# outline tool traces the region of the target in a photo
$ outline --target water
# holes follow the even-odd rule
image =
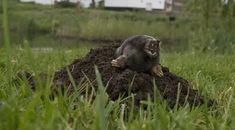
[[[24,42],[26,41],[28,42],[30,47],[32,48],[55,48],[53,49],[59,48],[57,49],[62,48],[68,49],[79,48],[83,47],[94,48],[103,45],[104,45],[104,43],[92,41],[83,41],[75,37],[76,38],[74,38],[56,37],[52,35],[48,34],[44,35],[39,34],[38,36],[37,34],[32,37],[34,38],[27,38],[27,36],[23,36],[21,37],[18,35],[16,35],[12,34],[10,40],[11,38],[11,45],[14,47],[22,48]],[[2,41],[1,35],[0,38]],[[106,44],[108,44],[107,42]],[[50,50],[52,49],[48,49]]]

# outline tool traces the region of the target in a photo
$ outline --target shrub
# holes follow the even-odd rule
[[[66,8],[74,8],[78,6],[79,4],[78,3],[74,3],[67,1],[69,0],[64,0],[62,1],[55,1],[55,7]]]

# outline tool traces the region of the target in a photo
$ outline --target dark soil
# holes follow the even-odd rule
[[[130,70],[131,69],[120,70],[111,66],[111,60],[114,59],[114,53],[116,49],[119,45],[114,43],[114,45],[106,46],[96,49],[92,49],[84,58],[76,60],[69,65],[56,72],[55,73],[53,89],[57,89],[60,87],[67,87],[69,93],[72,93],[74,90],[68,74],[68,69],[75,80],[76,84],[83,82],[85,83],[84,77],[87,76],[87,77],[93,85],[96,90],[97,86],[94,66],[96,65],[102,77],[103,84],[107,86],[106,92],[111,100],[117,100],[120,96],[124,98],[128,96],[128,94],[132,93],[134,94],[135,104],[139,105],[141,100],[146,100],[149,96],[152,100],[154,97],[154,89],[153,80],[155,80],[156,86],[162,98],[158,99],[160,100],[164,99],[171,108],[175,106],[177,98],[177,94],[178,90],[181,90],[179,96],[179,105],[183,106],[186,102],[191,106],[197,106],[208,102],[208,106],[210,106],[214,103],[213,100],[205,101],[202,96],[198,95],[198,91],[193,89],[189,82],[185,79],[170,72],[168,68],[163,66],[164,77],[153,76],[147,73],[140,73]],[[30,82],[34,87],[32,80],[30,77]],[[92,89],[91,85],[86,85],[88,86],[90,90]],[[133,85],[130,85],[132,81]],[[180,89],[177,88],[180,87]]]
[[[89,78],[95,88],[97,88],[97,83],[93,82],[96,78],[94,67],[95,64],[100,71],[104,85],[108,84],[107,85],[107,92],[111,100],[115,100],[122,96],[123,98],[127,97],[130,92],[135,95],[135,104],[138,106],[141,100],[147,100],[148,95],[153,99],[154,95],[154,91],[153,80],[155,80],[156,85],[160,93],[162,98],[165,99],[170,107],[173,107],[176,103],[178,87],[180,86],[179,105],[184,105],[186,101],[191,105],[189,106],[195,105],[195,106],[203,104],[205,102],[202,96],[199,96],[197,90],[194,90],[186,79],[183,78],[171,73],[167,67],[163,67],[164,77],[159,77],[155,76],[155,77],[149,74],[145,73],[140,73],[133,71],[129,69],[121,70],[115,68],[111,66],[111,60],[114,59],[114,53],[116,49],[119,45],[117,44],[115,45],[107,46],[90,51],[83,59],[78,59],[69,65],[63,68],[59,71],[55,73],[55,77],[54,80],[55,86],[68,86],[71,92],[73,92],[72,85],[68,75],[67,68],[69,69],[73,77],[77,84],[81,82],[85,75]],[[209,101],[209,105],[211,105],[213,101]],[[134,81],[132,85],[129,84]]]

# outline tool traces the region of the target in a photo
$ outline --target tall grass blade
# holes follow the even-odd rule
[[[108,97],[105,91],[104,86],[102,82],[101,74],[99,72],[97,66],[95,66],[95,70],[96,78],[98,86],[98,92],[96,98],[95,104],[96,110],[96,114],[97,112],[95,123],[96,121],[95,125],[96,129],[102,130],[106,130],[107,128],[107,123],[108,125],[106,114],[106,108],[105,106],[108,100]]]
[[[5,47],[8,48],[10,47],[9,33],[8,18],[8,0],[2,0],[3,12],[3,19],[2,17],[3,23],[3,30],[4,44]]]

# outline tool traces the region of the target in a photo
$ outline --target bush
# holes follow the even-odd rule
[[[74,3],[67,1],[69,0],[65,0],[63,1],[56,1],[55,6],[55,7],[66,8],[74,8],[78,6],[76,5],[80,5],[78,3]]]
[[[221,1],[217,0],[208,0],[206,1],[200,0],[190,3],[189,1],[188,5],[188,9],[187,13],[190,15],[191,14],[198,14],[196,15],[191,15],[190,19],[192,20],[191,25],[190,25],[193,29],[190,34],[191,34],[190,38],[190,44],[192,48],[196,51],[203,52],[207,51],[212,52],[210,51],[226,53],[227,52],[232,52],[234,48],[235,44],[235,40],[234,36],[235,32],[232,28],[235,26],[235,20],[234,22],[233,12],[235,9],[235,2],[231,1],[230,0],[228,4],[222,4]]]

